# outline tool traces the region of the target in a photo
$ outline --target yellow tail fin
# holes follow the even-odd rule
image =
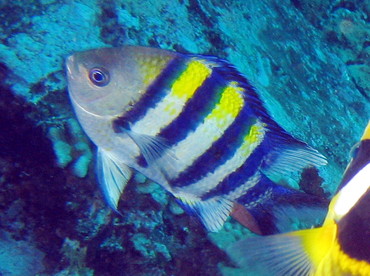
[[[268,236],[258,236],[248,239],[240,241],[229,247],[227,251],[233,260],[241,267],[247,271],[255,273],[255,275],[275,275],[279,276],[308,275],[312,274],[316,269],[320,262],[330,250],[336,235],[336,224],[331,224],[319,228],[304,230],[283,234]]]

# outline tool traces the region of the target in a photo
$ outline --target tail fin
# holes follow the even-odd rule
[[[305,193],[278,185],[273,182],[265,176],[261,174],[261,179],[259,183],[252,188],[244,195],[236,200],[238,204],[243,205],[247,211],[245,212],[249,217],[249,225],[244,224],[239,206],[239,212],[237,216],[232,213],[234,218],[257,234],[261,234],[266,235],[290,231],[305,228],[309,228],[315,225],[322,223],[326,213],[329,201],[327,199]],[[251,222],[250,216],[255,220]]]
[[[283,234],[268,236],[257,236],[247,239],[239,241],[229,247],[226,251],[229,255],[240,267],[245,269],[253,275],[265,275],[288,276],[298,275],[302,276],[311,274],[322,260],[329,250],[336,235],[336,226],[334,224],[314,229],[304,230]]]

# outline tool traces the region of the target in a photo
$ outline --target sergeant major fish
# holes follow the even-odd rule
[[[128,46],[120,48],[105,48],[76,53],[67,59],[68,82],[69,93],[77,117],[84,130],[98,148],[97,159],[97,171],[98,179],[108,204],[115,210],[121,195],[134,169],[161,185],[174,196],[189,213],[197,215],[209,231],[218,231],[230,214],[257,233],[271,233],[277,231],[272,208],[277,201],[281,204],[293,204],[304,205],[310,205],[313,201],[307,195],[274,184],[267,176],[299,170],[306,166],[322,165],[327,162],[322,155],[306,144],[292,137],[269,116],[251,84],[229,63],[215,57],[177,53],[165,50],[135,46]],[[296,203],[289,203],[284,197],[288,194],[295,195]],[[265,212],[259,211],[264,206]]]
[[[229,248],[229,254],[243,267],[253,275],[298,276],[346,276],[355,275],[370,276],[370,271],[370,121],[354,153],[355,153],[343,176],[338,192],[332,199],[324,224],[318,228],[298,231],[285,234],[251,238],[238,242]]]

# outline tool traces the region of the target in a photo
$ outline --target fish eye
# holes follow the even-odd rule
[[[101,87],[105,86],[109,83],[110,79],[108,71],[103,68],[92,68],[89,73],[89,78],[92,83],[97,86]]]

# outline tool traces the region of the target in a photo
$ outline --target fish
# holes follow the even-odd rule
[[[175,197],[176,201],[190,214],[198,217],[208,231],[219,231],[230,215],[256,233],[264,234],[278,232],[277,217],[273,214],[274,204],[324,208],[324,204],[315,198],[299,191],[279,185],[271,180],[274,175],[282,175],[297,171],[309,166],[321,166],[327,163],[326,158],[316,150],[292,136],[270,117],[253,86],[235,67],[226,61],[213,56],[180,53],[161,49],[138,46],[125,46],[113,48],[102,48],[73,53],[66,61],[69,96],[77,118],[85,132],[97,147],[97,179],[109,206],[116,211],[120,197],[134,172],[139,172],[158,184]],[[294,203],[285,201],[287,195],[295,199]]]
[[[279,275],[290,276],[295,275],[299,276],[314,275],[318,276],[365,275],[370,275],[370,120],[360,141],[356,146],[351,160],[345,171],[336,194],[331,200],[325,221],[321,227],[268,236],[258,236],[238,241],[227,249],[229,256],[242,267],[253,275]]]

